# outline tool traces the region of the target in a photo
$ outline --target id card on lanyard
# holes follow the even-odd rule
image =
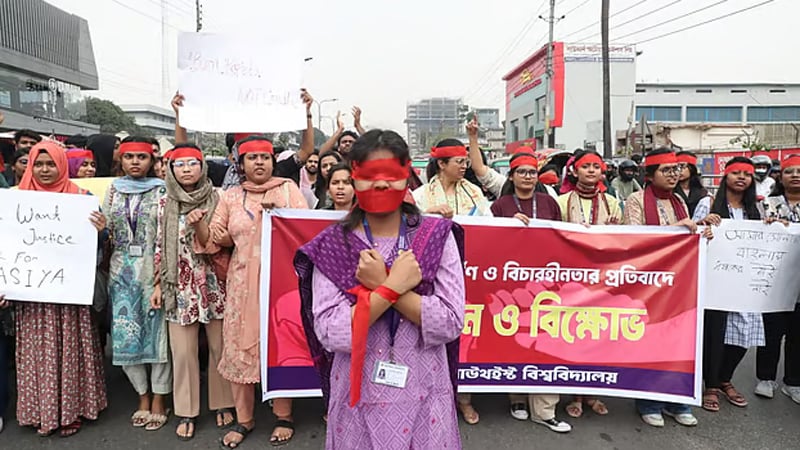
[[[126,219],[129,226],[129,236],[128,255],[131,257],[142,257],[144,253],[143,246],[135,243],[136,241],[136,233],[138,226],[138,221],[141,214],[141,208],[142,198],[137,196],[135,207],[130,200],[130,195],[125,195],[125,205]]]
[[[389,360],[385,361],[377,360],[370,380],[374,383],[403,389],[406,385],[409,369],[408,367],[395,361],[394,354],[394,346],[396,334],[399,328],[400,320],[400,315],[394,308],[390,308],[385,314],[389,323],[390,341]],[[401,221],[396,247],[398,256],[400,252],[408,250],[407,225],[407,219],[403,214]],[[377,248],[367,220],[364,218],[363,223],[364,231],[371,248]]]

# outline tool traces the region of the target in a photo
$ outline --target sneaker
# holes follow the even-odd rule
[[[524,404],[522,403],[515,403],[511,405],[511,416],[516,419],[524,421],[529,419],[529,414]]]
[[[760,380],[755,388],[754,393],[758,396],[765,398],[772,399],[775,391],[778,387],[778,383],[776,381],[768,380]]]
[[[784,394],[788,396],[796,403],[800,404],[800,386],[786,386],[785,384],[781,390]]]
[[[658,413],[653,413],[651,414],[642,414],[641,417],[644,422],[649,425],[655,427],[664,427],[665,422],[664,421],[662,414]]]
[[[689,427],[696,426],[698,422],[695,416],[691,413],[685,413],[675,414],[665,409],[663,413],[675,419],[675,421],[681,425]],[[662,425],[663,423],[663,417],[662,419]]]
[[[544,420],[533,417],[530,419],[535,423],[543,425],[547,427],[551,430],[558,433],[567,433],[571,431],[572,427],[568,423],[560,421],[555,418]]]

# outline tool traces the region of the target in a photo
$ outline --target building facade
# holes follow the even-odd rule
[[[553,58],[553,74],[551,80],[551,105],[550,130],[553,134],[556,148],[568,149],[594,147],[602,151],[602,121],[603,115],[601,46],[597,44],[575,44],[554,42],[552,50]],[[506,84],[506,150],[511,151],[522,145],[530,145],[536,148],[544,148],[547,141],[545,134],[546,63],[547,49],[545,45],[502,78]],[[636,51],[632,45],[615,45],[610,48],[611,82],[611,113],[612,129],[626,129],[634,100]]]
[[[426,153],[437,141],[449,137],[464,136],[464,121],[468,108],[461,98],[446,98],[440,97],[424,99],[416,103],[407,104],[406,124],[408,141],[412,154],[420,155]]]
[[[136,123],[143,131],[156,137],[173,137],[175,128],[175,115],[173,110],[153,105],[137,104],[135,105],[119,105],[120,109],[126,114],[132,117]]]
[[[1,0],[0,5],[0,109],[6,117],[0,128],[9,130],[28,128],[44,134],[66,135],[96,133],[100,127],[78,121],[86,112],[81,110],[81,89],[96,90],[98,86],[98,78],[89,28],[86,20],[68,13],[41,0]]]

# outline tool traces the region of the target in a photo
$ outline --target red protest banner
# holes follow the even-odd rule
[[[465,275],[467,304],[460,351],[459,390],[463,392],[540,392],[622,396],[697,404],[700,397],[700,356],[698,308],[701,255],[700,237],[661,228],[639,227],[595,227],[591,229],[554,222],[537,222],[538,226],[524,227],[511,219],[458,218],[465,231]],[[340,217],[326,213],[281,211],[279,216],[265,217],[262,268],[262,342],[269,344],[262,347],[262,383],[264,399],[284,396],[297,397],[319,395],[319,380],[313,368],[301,320],[297,277],[290,262],[298,248]]]

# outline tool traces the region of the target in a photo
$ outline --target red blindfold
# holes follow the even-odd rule
[[[408,179],[409,175],[410,162],[403,166],[397,158],[386,158],[382,159],[371,160],[361,163],[352,163],[352,178],[355,180],[378,181],[398,181]]]

